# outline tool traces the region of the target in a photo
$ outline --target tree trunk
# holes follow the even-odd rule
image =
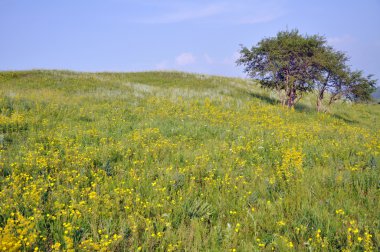
[[[330,72],[328,72],[328,74],[320,90],[319,91],[317,98],[317,111],[320,112],[322,111],[323,107],[324,92],[326,91],[328,82],[329,82],[330,74]]]
[[[297,98],[296,92],[295,88],[291,88],[288,93],[288,95],[287,104],[288,108],[294,108],[296,98]]]
[[[289,108],[289,94],[291,87],[290,89],[289,82],[289,71],[286,71],[286,76],[285,89],[285,93],[284,102],[283,106],[288,105]]]
[[[324,93],[324,89],[322,89],[319,93],[317,97],[317,111],[320,112],[323,110],[323,105]]]
[[[341,97],[340,96],[339,94],[335,94],[331,96],[328,104],[329,106]]]
[[[317,101],[317,112],[321,112],[322,108],[322,101],[318,96]]]

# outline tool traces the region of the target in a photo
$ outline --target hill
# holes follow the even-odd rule
[[[332,108],[330,114],[319,114],[314,111],[312,94],[306,98],[293,112],[278,105],[274,95],[257,87],[254,82],[242,79],[173,72],[115,73],[80,73],[64,71],[39,71],[0,72],[0,245],[3,250],[20,250],[141,251],[159,250],[164,251],[239,251],[274,250],[278,251],[307,250],[324,251],[361,250],[374,251],[380,247],[379,196],[380,110],[378,105],[341,103]]]

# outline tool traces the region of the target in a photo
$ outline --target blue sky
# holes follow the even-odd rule
[[[250,47],[263,38],[273,36],[280,30],[298,28],[302,34],[318,34],[326,36],[330,44],[336,48],[345,51],[351,58],[351,64],[354,69],[362,69],[380,79],[380,8],[380,0],[328,0],[310,1],[292,0],[273,0],[259,1],[251,0],[217,1],[195,0],[191,1],[171,0],[109,0],[105,1],[93,0],[0,0],[0,70],[47,69],[64,69],[82,71],[133,71],[156,70],[175,70],[231,76],[243,76],[241,68],[236,67],[234,62],[238,56],[239,43]]]

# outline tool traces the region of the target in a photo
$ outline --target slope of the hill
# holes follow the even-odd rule
[[[239,79],[171,72],[123,73],[78,73],[63,71],[25,71],[21,72],[0,72],[0,249],[31,251],[35,250],[124,251],[201,251],[309,250],[313,251],[378,250],[380,242],[380,167],[380,106],[374,105],[337,104],[328,114],[315,113],[313,96],[308,95],[295,111],[284,109],[276,103],[274,95],[255,86],[253,82]]]

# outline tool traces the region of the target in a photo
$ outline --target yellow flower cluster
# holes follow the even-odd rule
[[[277,168],[277,176],[279,180],[287,183],[291,183],[295,182],[301,178],[303,173],[303,155],[302,151],[298,150],[294,147],[285,150],[283,154],[282,159],[281,165]]]
[[[26,250],[30,250],[34,248],[37,238],[40,235],[36,232],[35,225],[35,221],[33,217],[26,218],[18,212],[12,213],[8,219],[4,228],[0,228],[0,245],[2,251],[18,251],[22,249]]]
[[[110,247],[114,246],[120,241],[122,237],[121,235],[116,235],[116,234],[112,236],[106,235],[101,235],[100,239],[98,241],[94,241],[92,238],[85,240],[80,243],[79,248],[85,251],[109,251]]]
[[[0,114],[0,132],[6,132],[19,131],[25,129],[26,129],[27,126],[25,122],[24,115],[20,113],[16,112],[17,113],[13,113],[9,116],[3,115],[5,114]]]

